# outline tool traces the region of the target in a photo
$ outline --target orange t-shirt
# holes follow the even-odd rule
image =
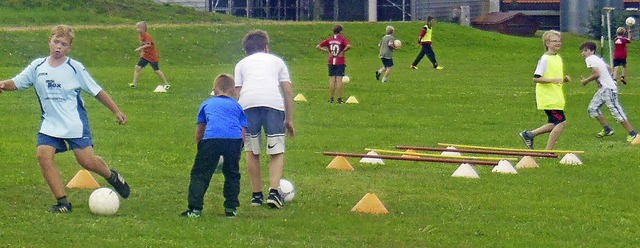
[[[150,62],[158,62],[159,60],[159,55],[154,43],[150,34],[146,32],[140,34],[140,44],[142,45],[146,44],[150,44],[150,46],[143,49],[142,56],[140,57],[142,57]]]

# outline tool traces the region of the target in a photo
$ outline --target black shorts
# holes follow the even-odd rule
[[[559,124],[567,120],[566,119],[566,118],[563,110],[544,110],[548,117],[548,123],[552,123],[555,125]]]
[[[159,69],[159,67],[158,62],[151,62],[146,59],[141,57],[139,60],[137,65],[143,68],[148,64],[150,64],[154,71],[158,71]]]
[[[614,59],[613,61],[613,65],[614,67],[621,66],[626,66],[627,62],[626,59]]]
[[[329,64],[328,67],[328,75],[331,76],[343,76],[345,75],[345,71],[346,65],[342,64],[343,65],[333,65]]]
[[[382,63],[385,68],[388,68],[393,67],[394,63],[393,64],[393,59],[385,58],[381,58]]]

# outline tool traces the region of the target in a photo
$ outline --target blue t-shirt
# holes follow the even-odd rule
[[[34,86],[42,111],[42,122],[39,132],[53,137],[62,138],[80,138],[90,136],[90,130],[86,111],[84,107],[84,102],[79,92],[83,90],[95,97],[102,89],[90,75],[82,64],[75,60],[68,58],[66,62],[56,67],[51,67],[47,61],[48,57],[36,59],[19,74],[12,79],[15,83],[18,90],[23,90]]]
[[[201,104],[197,119],[197,124],[205,124],[205,129],[203,139],[221,138],[224,139],[238,139],[242,138],[242,128],[248,126],[247,118],[242,108],[238,102],[232,98],[225,96],[216,96],[208,99]]]

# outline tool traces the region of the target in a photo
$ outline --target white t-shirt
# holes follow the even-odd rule
[[[243,109],[255,107],[268,107],[283,111],[285,110],[284,103],[284,99],[280,87],[280,82],[286,81],[290,83],[290,75],[287,67],[285,63],[280,57],[263,52],[259,52],[248,56],[237,63],[235,67],[235,87],[242,87],[240,92],[238,101]]]
[[[617,92],[618,88],[613,78],[609,72],[607,65],[601,58],[595,55],[591,55],[585,59],[587,69],[588,68],[595,68],[599,73],[598,83],[601,85],[601,89],[611,89],[615,92]]]
[[[80,94],[81,90],[88,92],[93,96],[97,95],[102,89],[89,74],[81,63],[70,58],[64,63],[56,67],[51,67],[48,62],[48,57],[36,59],[19,74],[12,79],[15,83],[18,90],[23,90],[31,87],[35,88],[42,110],[42,122],[39,132],[53,137],[62,138],[82,138],[84,134],[90,134],[90,130],[86,110],[84,106],[84,102]]]

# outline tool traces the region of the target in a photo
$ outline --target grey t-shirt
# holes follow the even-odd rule
[[[391,46],[392,46],[395,39],[392,35],[389,34],[384,36],[381,40],[379,44],[380,49],[379,50],[379,57],[382,58],[392,59],[394,50]]]

